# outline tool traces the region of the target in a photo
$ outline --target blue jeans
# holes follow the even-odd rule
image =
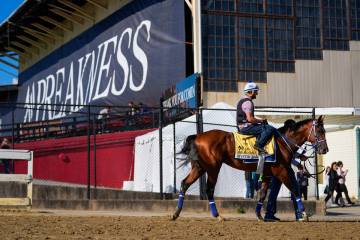
[[[270,188],[270,192],[266,208],[266,212],[265,217],[270,217],[275,215],[277,211],[277,203],[276,203],[279,192],[282,184],[277,178],[273,176],[271,180]],[[293,203],[295,211],[295,218],[298,219],[299,217],[298,209],[297,206],[294,195],[291,192],[291,199]]]
[[[254,187],[252,181],[253,180],[246,180],[246,198],[253,198],[254,196]]]
[[[249,135],[255,135],[257,140],[256,143],[259,147],[263,148],[267,142],[273,135],[276,131],[277,130],[273,127],[267,124],[252,124],[248,126],[240,129],[239,128],[239,132],[242,134]]]
[[[256,174],[256,172],[252,172],[252,177],[253,181],[252,185],[253,184],[254,191],[258,191],[261,187],[260,185],[261,185],[259,182],[259,174]]]

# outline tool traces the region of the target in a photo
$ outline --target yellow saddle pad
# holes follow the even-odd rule
[[[258,150],[254,148],[255,143],[256,141],[256,137],[251,135],[244,135],[237,132],[233,132],[234,137],[235,141],[235,158],[253,158],[258,156]],[[264,148],[267,152],[270,155],[274,155],[275,151],[274,144],[274,135],[268,142],[265,146]]]

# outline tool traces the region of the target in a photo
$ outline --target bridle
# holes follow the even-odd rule
[[[288,138],[284,135],[279,133],[280,136],[286,144],[288,148],[292,155],[296,155],[299,149],[303,150],[299,153],[297,154],[303,155],[313,149],[315,149],[315,151],[322,142],[326,142],[326,139],[319,139],[319,138],[316,132],[316,126],[318,125],[316,120],[313,120],[312,122],[312,126],[308,135],[307,139],[303,145],[305,145],[305,148],[304,148],[300,146],[290,139]],[[315,139],[315,143],[313,145],[310,140],[312,134],[313,135]],[[296,148],[296,152],[294,154],[294,151],[291,146],[291,145],[295,147]],[[308,149],[307,146],[308,146],[312,147]]]
[[[316,120],[313,120],[311,129],[307,138],[307,141],[305,142],[310,142],[311,133],[312,135],[313,133],[315,140],[315,144],[306,144],[313,147],[311,148],[313,148],[317,149],[318,145],[322,143],[322,142],[326,142],[326,139],[319,139],[316,131],[316,126],[318,125]]]
[[[310,174],[306,167],[306,162],[307,160],[312,167],[312,165],[309,159],[309,158],[313,158],[315,156],[317,148],[322,142],[326,142],[326,139],[319,139],[318,135],[316,131],[316,126],[318,125],[317,120],[313,120],[312,122],[312,126],[309,133],[306,141],[304,145],[305,147],[300,146],[284,135],[279,133],[280,137],[282,138],[290,152],[292,156],[292,158],[291,163],[297,166],[300,164],[294,159],[296,158],[305,157],[304,163],[304,167],[311,177],[321,174],[325,171],[325,167],[322,171],[312,174]],[[312,144],[310,140],[312,135],[316,141]],[[310,156],[306,156],[307,151],[308,152],[312,150],[314,150]],[[295,153],[291,145],[295,147],[296,148]],[[300,153],[299,149],[301,149]],[[310,148],[307,147],[310,146]]]

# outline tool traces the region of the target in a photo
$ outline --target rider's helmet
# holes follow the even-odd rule
[[[259,91],[259,88],[256,83],[255,83],[251,81],[247,83],[246,84],[244,88],[244,92],[246,92]]]

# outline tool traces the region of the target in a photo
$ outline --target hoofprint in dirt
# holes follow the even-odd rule
[[[48,211],[49,212],[45,212],[4,211],[0,213],[0,233],[1,239],[216,239],[302,239],[360,239],[359,222],[355,221],[344,221],[336,222],[320,221],[301,223],[292,221],[272,223],[258,222],[254,220],[241,217],[239,218],[229,217],[227,221],[219,223],[215,219],[208,217],[202,217],[198,218],[190,217],[186,217],[180,218],[176,221],[170,221],[168,216],[119,216],[108,214],[102,216],[95,214],[61,214]]]

